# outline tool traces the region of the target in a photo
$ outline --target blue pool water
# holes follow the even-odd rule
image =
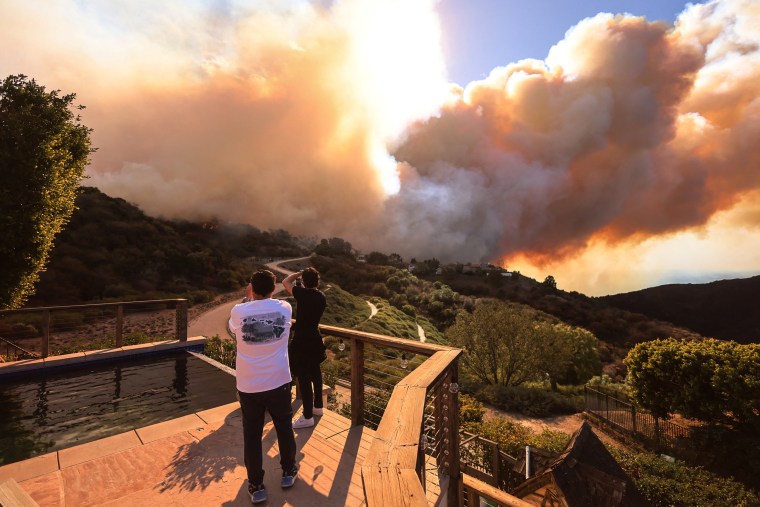
[[[121,358],[113,362],[81,365],[65,370],[31,373],[21,378],[0,379],[0,465],[6,464],[146,426],[236,401],[235,377],[182,350],[150,356]]]

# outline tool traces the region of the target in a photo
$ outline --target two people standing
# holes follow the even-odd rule
[[[262,441],[265,411],[271,415],[278,441],[282,471],[281,488],[292,487],[297,476],[296,445],[293,428],[314,426],[312,402],[319,407],[317,414],[322,414],[321,375],[318,361],[316,371],[296,345],[291,348],[297,360],[296,372],[302,365],[310,379],[318,379],[319,402],[304,398],[304,415],[298,421],[310,419],[310,423],[292,423],[293,412],[291,404],[291,367],[288,352],[288,341],[291,324],[292,308],[288,302],[272,299],[276,278],[270,270],[260,270],[253,275],[247,288],[247,300],[232,309],[229,321],[230,330],[235,334],[237,346],[236,367],[236,383],[239,394],[243,421],[244,459],[248,477],[248,492],[253,503],[261,503],[267,500],[263,477]],[[319,334],[317,327],[325,306],[323,294],[318,290],[319,273],[312,269],[313,273],[304,276],[304,284],[311,284],[323,301],[310,311],[310,301],[320,298],[309,293],[303,307],[298,298],[298,318],[313,323],[313,329]],[[309,351],[317,350],[311,326],[304,324],[303,334],[298,326],[296,335]],[[290,280],[290,293],[293,289],[292,282],[302,274],[298,273],[285,278]],[[321,348],[320,359],[324,354],[324,347],[319,336]],[[317,380],[313,380],[311,385],[317,387]]]

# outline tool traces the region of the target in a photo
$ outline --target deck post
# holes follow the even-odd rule
[[[42,335],[41,352],[41,356],[44,358],[48,357],[49,353],[50,326],[50,310],[44,310],[42,320]]]
[[[124,311],[123,305],[119,304],[117,307],[115,334],[115,347],[119,348],[123,346],[123,309]]]
[[[448,493],[447,497],[449,507],[459,507],[460,489],[462,483],[460,469],[459,446],[459,413],[458,390],[449,389],[448,418],[447,428],[449,429],[448,434],[448,459],[449,465],[448,469],[449,477]],[[458,382],[458,360],[456,360],[449,366],[448,382],[449,384]]]
[[[358,339],[352,337],[351,342],[351,421],[354,426],[363,425],[364,399],[364,342]]]
[[[187,341],[188,313],[188,302],[185,298],[177,301],[176,307],[175,324],[175,338],[181,342]]]

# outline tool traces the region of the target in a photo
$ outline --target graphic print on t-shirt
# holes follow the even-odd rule
[[[279,339],[282,335],[286,324],[284,316],[278,312],[270,313],[247,317],[243,318],[242,332],[244,341],[250,343],[268,343]]]

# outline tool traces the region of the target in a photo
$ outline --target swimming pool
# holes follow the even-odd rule
[[[21,378],[0,379],[0,465],[6,464],[139,428],[236,401],[235,377],[182,350],[139,357],[125,357],[104,363],[82,364],[67,369],[29,373]]]

